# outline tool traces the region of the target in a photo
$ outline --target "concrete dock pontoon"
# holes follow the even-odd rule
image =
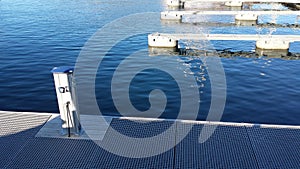
[[[252,20],[256,21],[257,20],[259,15],[293,15],[300,16],[300,11],[290,11],[286,10],[288,11],[165,11],[161,12],[161,19],[164,20],[180,20],[184,17],[183,16],[202,15],[235,15],[235,19],[238,20]]]
[[[290,46],[290,43],[293,42],[300,41],[300,35],[270,35],[248,34],[174,34],[158,33],[148,34],[148,45],[151,47],[165,47],[173,48],[177,47],[177,49],[179,44],[178,41],[181,40],[220,40],[224,41],[228,40],[243,41],[256,41],[256,47],[260,49],[269,49],[288,50]]]
[[[168,6],[179,7],[185,7],[183,6],[187,3],[196,3],[203,2],[207,3],[214,2],[222,2],[227,6],[242,6],[244,2],[259,3],[299,3],[299,1],[297,0],[167,0],[167,4]]]
[[[210,122],[201,121],[165,120],[153,123],[137,123],[125,118],[112,118],[109,127],[105,132],[102,142],[118,142],[120,146],[125,145],[123,141],[112,137],[111,133],[113,128],[121,133],[129,135],[136,138],[143,137],[150,137],[168,128],[171,124],[176,123],[177,126],[172,137],[166,138],[169,142],[179,137],[185,129],[193,125],[192,129],[186,137],[178,144],[168,151],[158,155],[146,158],[128,158],[119,156],[111,153],[103,149],[88,138],[82,139],[78,136],[77,138],[59,137],[59,132],[56,128],[52,128],[52,132],[57,134],[50,136],[45,134],[45,131],[50,131],[49,123],[51,123],[59,114],[10,112],[0,111],[0,168],[252,168],[300,168],[300,126],[266,125],[242,123]],[[218,126],[212,136],[204,143],[198,143],[199,132],[203,129],[204,124],[208,125],[208,128]],[[143,121],[141,117],[139,120]]]

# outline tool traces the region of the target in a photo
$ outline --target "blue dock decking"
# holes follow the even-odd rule
[[[176,121],[177,127],[172,138],[164,138],[170,140],[175,139],[187,128],[191,125],[194,125],[189,134],[178,144],[173,148],[162,154],[146,158],[127,158],[115,155],[106,151],[100,147],[91,140],[83,139],[70,139],[62,138],[36,137],[36,135],[49,119],[54,114],[9,112],[0,111],[0,168],[252,168],[300,168],[300,126],[258,125],[238,123],[208,122]],[[118,143],[118,139],[110,137],[111,127],[134,137],[146,137],[169,127],[172,121],[162,121],[151,125],[151,123],[140,124],[136,126],[127,119],[119,118],[113,118],[107,131],[102,141],[107,142],[113,141]],[[201,130],[204,124],[208,124],[212,127],[218,125],[213,135],[205,143],[199,143],[198,138]],[[119,142],[121,146],[124,144]]]

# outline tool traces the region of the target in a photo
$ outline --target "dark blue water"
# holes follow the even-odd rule
[[[52,75],[50,71],[53,67],[62,65],[73,66],[75,63],[81,49],[89,38],[100,28],[115,19],[134,13],[139,13],[148,11],[155,12],[161,11],[165,8],[160,0],[149,1],[145,0],[136,1],[130,0],[79,0],[75,1],[57,0],[52,1],[40,0],[0,0],[0,110],[50,112],[58,112],[57,104]],[[235,57],[233,58],[222,58],[222,63],[226,74],[227,94],[225,109],[223,114],[222,121],[286,124],[299,124],[300,114],[300,90],[298,86],[300,82],[300,60],[287,60],[275,58],[251,58]],[[132,104],[140,111],[145,111],[150,107],[148,96],[152,89],[162,89],[168,98],[167,107],[161,117],[168,118],[175,118],[179,108],[180,93],[177,89],[173,79],[166,73],[159,70],[149,69],[139,73],[132,81],[129,91]],[[106,65],[103,70],[98,70],[96,91],[98,103],[102,112],[111,115],[119,115],[111,98],[110,90],[111,76],[122,60],[137,50],[147,48],[147,35],[143,34],[126,39],[115,46],[106,57],[102,64]],[[206,117],[210,106],[211,92],[210,80],[200,58],[194,57],[180,57],[178,62],[186,65],[191,68],[195,77],[199,79],[197,83],[200,94],[200,107],[198,119],[203,121]],[[273,30],[265,28],[241,27],[206,27],[186,26],[189,30],[213,33],[255,33],[264,34],[269,33]],[[228,48],[232,50],[239,50],[254,51],[254,42],[236,42],[212,42],[216,49]],[[273,34],[300,34],[298,29],[281,28],[276,30]],[[162,27],[166,30],[170,28],[182,27],[182,25],[161,23],[159,22],[152,27]],[[299,43],[295,43],[291,45],[291,52],[300,52]],[[187,111],[187,119],[189,115]]]
[[[123,1],[97,1],[93,0],[89,1],[72,1],[56,0],[52,1],[40,0],[18,0],[14,1],[6,0],[1,0],[0,5],[0,75],[0,110],[58,112],[52,76],[49,72],[53,67],[62,65],[73,66],[80,51],[85,42],[100,28],[107,23],[120,17],[133,13],[148,11],[159,11],[161,7],[159,1],[143,1],[145,2]]]

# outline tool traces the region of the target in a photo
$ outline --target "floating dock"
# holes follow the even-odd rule
[[[297,0],[167,0],[167,4],[168,6],[179,7],[184,7],[184,4],[187,3],[194,3],[203,2],[207,3],[212,2],[222,2],[227,6],[238,7],[244,5],[242,4],[246,2],[259,3],[299,3],[299,1]]]
[[[256,47],[262,49],[276,49],[285,50],[289,49],[290,44],[291,42],[300,41],[300,35],[269,35],[247,34],[168,34],[158,33],[154,33],[149,35],[148,36],[148,45],[151,47],[178,47],[178,41],[181,40],[220,40],[224,41],[228,40],[243,41],[256,41]]]
[[[126,133],[135,137],[150,137],[163,129],[168,128],[171,124],[176,123],[176,128],[172,137],[161,140],[156,144],[160,145],[163,142],[175,141],[186,129],[193,126],[189,133],[181,142],[171,149],[161,154],[155,156],[144,158],[130,158],[118,156],[107,151],[88,139],[53,137],[46,136],[38,133],[59,114],[8,112],[0,111],[0,168],[6,169],[17,168],[171,168],[249,168],[253,169],[258,168],[300,168],[300,126],[274,125],[270,125],[243,123],[211,122],[203,121],[173,120],[161,120],[153,124],[146,119],[138,118],[136,119],[149,123],[134,123],[130,120],[125,118],[113,118],[103,138],[102,142],[113,143],[118,143],[121,148],[125,143],[112,136],[112,128],[122,133]],[[204,127],[204,124],[208,126],[207,130],[218,126],[212,136],[205,143],[199,143],[198,139],[201,131]],[[59,132],[52,128],[53,132]]]
[[[261,15],[295,15],[300,16],[300,11],[163,11],[165,12],[161,12],[161,19],[164,20],[181,20],[184,16],[187,17],[193,15],[231,15],[235,16],[235,19],[238,20],[250,21],[254,21],[258,20],[258,16]]]

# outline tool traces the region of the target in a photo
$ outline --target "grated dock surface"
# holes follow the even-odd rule
[[[86,139],[73,139],[61,138],[39,137],[35,136],[51,116],[51,114],[33,113],[0,112],[0,169],[21,168],[133,168],[244,168],[260,168],[264,169],[273,168],[300,168],[300,126],[291,126],[277,127],[277,125],[261,125],[234,123],[216,122],[175,121],[161,120],[154,121],[144,120],[140,118],[134,121],[124,118],[113,118],[107,130],[103,139],[96,142]],[[121,152],[127,152],[131,150],[143,151],[134,144],[125,143],[119,136],[115,134],[115,130],[122,134],[132,138],[151,138],[170,129],[170,137],[163,137],[156,141],[153,147],[153,151],[156,146],[166,146],[175,145],[177,139],[184,138],[180,143],[161,154],[142,158],[135,158],[134,154],[130,157],[125,157],[114,154],[97,145],[96,143],[107,144],[111,145]],[[199,136],[202,130],[210,130],[218,125],[212,136],[205,143],[199,143]],[[183,137],[185,132],[191,129],[186,137]],[[207,124],[208,128],[203,128],[204,124]],[[170,127],[175,124],[174,128]]]
[[[175,168],[201,168],[205,169],[212,168],[249,168],[253,169],[258,168],[254,153],[253,153],[245,127],[229,126],[218,126],[213,134],[207,141],[203,143],[199,143],[199,139],[200,133],[203,128],[204,124],[197,124],[193,126],[191,131],[187,136],[181,143],[176,146],[176,159]],[[183,124],[178,125],[178,132],[193,124]],[[205,130],[211,130],[209,129],[215,125],[210,125]]]
[[[300,169],[300,129],[274,128],[268,128],[252,127],[247,129],[251,142],[253,146],[254,153],[256,154],[258,163],[260,168],[264,169],[269,168],[279,168]]]
[[[17,113],[8,113],[0,112],[0,168],[5,168],[8,164],[12,163],[14,159],[23,148],[27,144],[31,142],[35,135],[50,116],[48,115],[37,114]]]

